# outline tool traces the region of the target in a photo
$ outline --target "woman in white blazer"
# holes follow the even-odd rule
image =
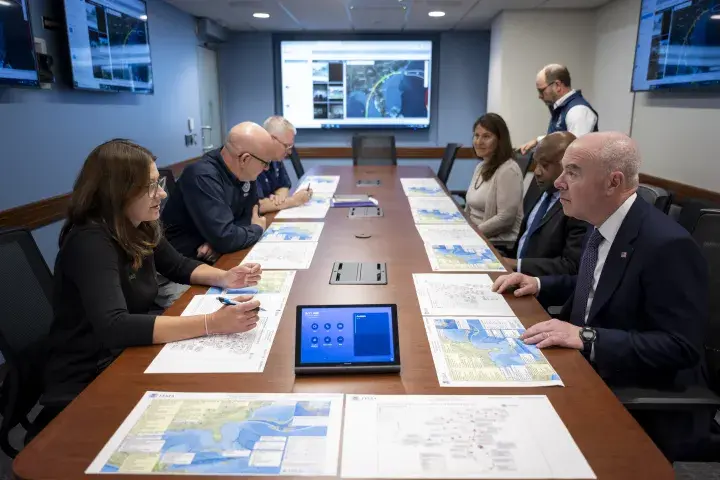
[[[473,125],[473,146],[475,154],[481,160],[474,172],[466,196],[466,211],[482,233],[491,241],[516,241],[523,216],[522,202],[523,196],[523,176],[518,164],[514,161],[512,145],[508,128],[502,117],[494,113],[487,113],[479,118]]]

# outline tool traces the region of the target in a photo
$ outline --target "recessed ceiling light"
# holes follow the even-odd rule
[[[445,12],[443,11],[431,11],[427,14],[431,17],[441,17],[445,16]]]
[[[257,13],[253,13],[253,17],[258,18],[265,19],[270,17],[271,16],[267,13],[259,12],[255,12]]]
[[[0,6],[10,7],[14,6],[12,5],[14,4],[7,0],[0,0]]]
[[[720,14],[715,14],[710,17],[710,18],[714,20],[720,20]]]
[[[147,15],[143,15],[145,14],[141,15],[140,15],[139,19],[143,21],[147,21],[148,18]]]

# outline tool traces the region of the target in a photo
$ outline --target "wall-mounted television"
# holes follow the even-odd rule
[[[422,129],[430,127],[430,108],[433,41],[429,40],[328,40],[307,41],[281,40],[279,44],[279,89],[280,113],[298,128],[320,129],[359,128],[403,128]]]
[[[641,91],[674,88],[693,88],[716,85],[720,85],[720,0],[642,0],[632,80],[632,91]]]
[[[21,86],[39,86],[36,56],[28,6],[26,0],[4,0],[0,5],[0,85]]]
[[[78,89],[117,92],[153,93],[154,89],[146,3],[142,0],[64,0],[72,71],[73,86]]]

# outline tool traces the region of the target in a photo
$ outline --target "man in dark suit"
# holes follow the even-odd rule
[[[578,349],[610,387],[676,389],[703,383],[701,364],[704,332],[708,316],[708,268],[699,248],[685,229],[637,196],[640,159],[635,143],[625,135],[616,131],[587,134],[571,144],[562,160],[563,172],[555,182],[566,215],[587,221],[590,225],[577,275],[559,275],[536,278],[518,273],[498,277],[493,288],[500,293],[516,285],[515,296],[537,294],[550,304],[565,304],[559,317],[533,325],[521,336],[524,341],[542,348],[554,346]],[[699,431],[696,426],[704,423],[690,413],[665,413],[661,415],[643,412],[635,417],[670,460],[686,454],[698,440]]]
[[[583,241],[587,227],[585,222],[566,216],[559,201],[560,193],[553,185],[562,172],[562,158],[567,148],[576,138],[571,132],[555,132],[545,137],[539,144],[534,154],[535,168],[534,173],[535,179],[525,196],[524,205],[525,216],[521,225],[518,240],[511,254],[506,260],[516,271],[534,276],[577,273]]]

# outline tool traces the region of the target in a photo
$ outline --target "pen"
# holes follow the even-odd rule
[[[309,182],[308,184],[307,191],[311,190],[310,189],[311,184]]]
[[[223,304],[226,305],[237,305],[237,302],[235,302],[225,297],[217,297],[218,301]],[[254,310],[265,311],[266,311],[264,308],[260,307]]]

